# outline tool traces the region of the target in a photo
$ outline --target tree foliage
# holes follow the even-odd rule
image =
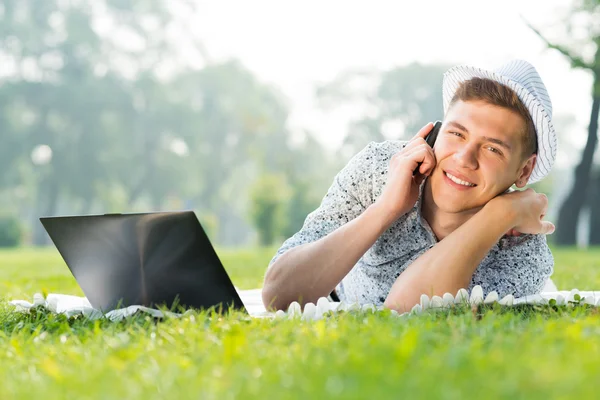
[[[589,240],[592,244],[600,244],[600,209],[597,205],[597,193],[600,189],[600,171],[596,172],[594,178],[593,162],[598,140],[598,128],[600,111],[600,0],[576,0],[563,26],[566,34],[556,38],[549,38],[531,24],[527,24],[544,42],[551,49],[558,52],[568,59],[572,67],[582,69],[589,72],[593,79],[591,91],[592,103],[586,144],[582,154],[581,159],[574,172],[574,183],[570,192],[561,206],[557,226],[556,243],[562,245],[572,245],[576,243],[577,228],[581,211],[588,204],[592,211],[590,235]]]
[[[286,125],[288,113],[286,101],[277,90],[261,82],[237,61],[211,62],[201,42],[194,38],[184,17],[197,12],[192,3],[182,0],[167,2],[137,2],[128,0],[70,1],[6,0],[0,4],[0,138],[0,165],[6,173],[0,177],[1,205],[5,209],[31,219],[35,244],[45,243],[47,239],[36,218],[44,215],[162,210],[177,208],[195,209],[203,221],[209,221],[219,243],[244,243],[254,229],[247,222],[249,187],[263,171],[267,174],[286,169],[293,154]],[[51,158],[36,164],[30,155],[42,146],[51,149]],[[202,60],[202,68],[192,62],[190,54]],[[311,156],[314,162],[323,154],[317,152]],[[173,30],[181,34],[173,40]]]

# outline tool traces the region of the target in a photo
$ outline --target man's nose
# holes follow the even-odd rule
[[[464,145],[454,153],[454,157],[457,162],[463,167],[472,169],[476,169],[478,165],[477,156],[477,149],[475,145]]]

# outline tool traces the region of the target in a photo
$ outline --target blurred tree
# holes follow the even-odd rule
[[[294,177],[290,183],[291,191],[290,198],[287,204],[285,212],[285,222],[282,228],[282,236],[288,238],[292,236],[300,230],[307,216],[319,206],[317,198],[313,194],[315,190],[310,179]]]
[[[251,218],[258,232],[260,245],[264,246],[268,246],[281,236],[286,226],[286,206],[290,197],[290,188],[284,174],[262,174],[255,182],[251,190],[250,195],[252,207],[251,212]]]
[[[290,199],[286,208],[286,222],[282,233],[285,238],[289,238],[301,229],[307,215],[318,207],[332,181],[340,166],[330,162],[325,151],[310,132],[304,132],[300,143],[295,146],[288,163],[285,168],[291,190]]]
[[[346,159],[359,151],[371,141],[379,141],[412,137],[423,126],[428,122],[443,118],[442,89],[443,74],[449,67],[444,65],[422,65],[417,62],[383,72],[351,71],[342,75],[334,81],[319,88],[317,94],[323,107],[327,109],[334,107],[348,107],[360,117],[351,122],[348,133],[344,140],[342,151]]]
[[[212,65],[198,72],[189,72],[178,76],[171,83],[182,104],[178,108],[176,129],[189,147],[190,153],[186,167],[188,171],[181,189],[183,194],[196,208],[214,211],[223,225],[218,231],[221,243],[236,233],[244,219],[237,218],[248,211],[246,205],[249,186],[258,175],[258,171],[272,172],[281,171],[283,166],[290,158],[289,133],[286,127],[288,112],[284,99],[276,90],[259,82],[250,72],[237,62],[231,61],[225,63]],[[230,224],[229,219],[236,222]]]
[[[7,247],[16,247],[21,243],[23,232],[21,224],[17,217],[13,216],[5,216],[1,215],[0,218],[0,248]]]
[[[123,47],[124,42],[105,37],[99,32],[108,29],[113,35],[129,35],[135,39],[152,37],[142,22],[150,17],[155,19],[154,28],[171,22],[172,17],[158,1],[154,4],[123,1],[77,2],[18,0],[6,0],[0,6],[0,53],[5,65],[9,65],[0,90],[0,114],[1,134],[12,146],[5,148],[12,155],[2,159],[9,164],[17,158],[27,158],[33,149],[42,144],[49,146],[51,157],[41,164],[28,166],[37,170],[37,180],[33,185],[36,195],[34,216],[54,215],[60,203],[69,196],[81,203],[78,212],[88,212],[97,197],[99,184],[125,171],[129,173],[137,164],[122,140],[134,127],[136,111],[131,89],[133,76],[156,66],[148,62],[148,58]],[[147,44],[148,53],[168,58],[170,48],[158,39],[156,43]],[[44,243],[46,236],[39,224],[34,224],[34,243]],[[117,162],[119,153],[124,151],[128,153],[123,159],[125,164]],[[124,65],[133,70],[134,75],[124,69]]]
[[[250,227],[244,217],[249,211],[248,189],[259,171],[279,172],[293,159],[286,124],[288,114],[286,100],[274,89],[261,83],[238,62],[212,63],[202,45],[181,21],[195,13],[194,5],[184,0],[165,2],[138,2],[130,0],[100,0],[96,2],[50,0],[40,3],[33,0],[6,0],[0,4],[0,61],[3,67],[0,77],[0,164],[6,172],[0,179],[2,189],[10,191],[25,184],[35,199],[23,201],[22,207],[34,205],[34,243],[45,243],[46,236],[37,220],[40,215],[126,211],[182,207],[195,209],[210,225],[219,243],[241,242]],[[206,66],[198,70],[184,58],[195,52]],[[48,153],[41,163],[36,161],[30,155],[41,148]],[[175,44],[171,35],[174,30],[181,32]]]
[[[340,166],[330,160],[326,151],[310,132],[302,131],[297,133],[294,143],[286,153],[286,157],[278,168],[264,173],[256,178],[252,184],[251,193],[252,204],[251,217],[254,225],[259,234],[261,244],[271,244],[271,240],[287,239],[300,230],[308,214],[318,207],[321,199],[325,194],[337,171]]]
[[[590,220],[589,239],[588,243],[591,245],[600,245],[600,207],[599,203],[600,195],[600,169],[597,168],[595,172],[590,191],[588,199],[588,203],[590,210]]]
[[[580,68],[590,72],[593,78],[592,91],[592,103],[587,142],[582,154],[581,160],[574,172],[574,184],[569,194],[561,206],[557,223],[556,243],[560,245],[575,245],[580,212],[587,200],[592,200],[592,223],[590,231],[590,242],[600,245],[600,209],[597,204],[597,197],[590,196],[598,191],[591,186],[600,185],[600,177],[592,181],[591,176],[594,155],[598,139],[597,135],[600,110],[600,0],[576,0],[566,24],[567,34],[560,38],[568,38],[569,42],[548,39],[537,29],[528,23],[529,27],[547,44],[548,48],[556,50],[566,57],[570,62],[573,68]]]
[[[16,158],[27,157],[39,145],[47,145],[49,157],[43,162],[37,162],[33,158],[31,167],[39,170],[36,186],[36,215],[54,215],[60,199],[66,192],[86,198],[93,197],[93,182],[104,174],[104,169],[95,153],[110,143],[110,135],[104,135],[100,110],[117,113],[121,105],[123,92],[119,78],[111,74],[96,76],[95,71],[99,50],[99,37],[92,31],[90,15],[83,7],[73,8],[51,1],[41,3],[32,1],[4,1],[0,15],[0,40],[4,64],[13,67],[5,78],[0,91],[1,134],[12,146],[3,148],[12,156],[2,159],[12,163]],[[34,242],[43,244],[45,237],[38,224],[34,233]]]

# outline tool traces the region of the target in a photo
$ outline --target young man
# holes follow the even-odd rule
[[[549,174],[556,154],[556,136],[551,119],[552,107],[546,89],[534,67],[524,61],[515,60],[494,71],[465,66],[454,67],[444,75],[443,92],[445,118],[433,150],[424,140],[433,125],[428,123],[408,142],[390,141],[370,144],[355,156],[338,174],[318,209],[309,214],[301,230],[283,244],[271,262],[266,273],[262,296],[265,307],[284,309],[293,301],[312,302],[333,292],[343,301],[379,304],[402,312],[410,310],[420,299],[421,294],[442,296],[446,292],[454,294],[460,289],[481,285],[485,293],[495,290],[501,297],[510,293],[517,297],[540,292],[553,270],[553,259],[544,235],[554,232],[554,226],[543,219],[547,209],[547,197],[532,190],[510,190],[512,184],[521,189]]]

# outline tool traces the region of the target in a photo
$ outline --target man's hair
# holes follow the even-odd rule
[[[526,127],[526,131],[522,132],[523,146],[524,144],[523,154],[525,158],[537,152],[537,139],[535,127],[529,111],[513,90],[506,86],[493,80],[482,78],[473,78],[461,83],[455,93],[449,105],[448,110],[456,101],[467,101],[480,100],[490,104],[506,108],[516,112],[524,119]]]

